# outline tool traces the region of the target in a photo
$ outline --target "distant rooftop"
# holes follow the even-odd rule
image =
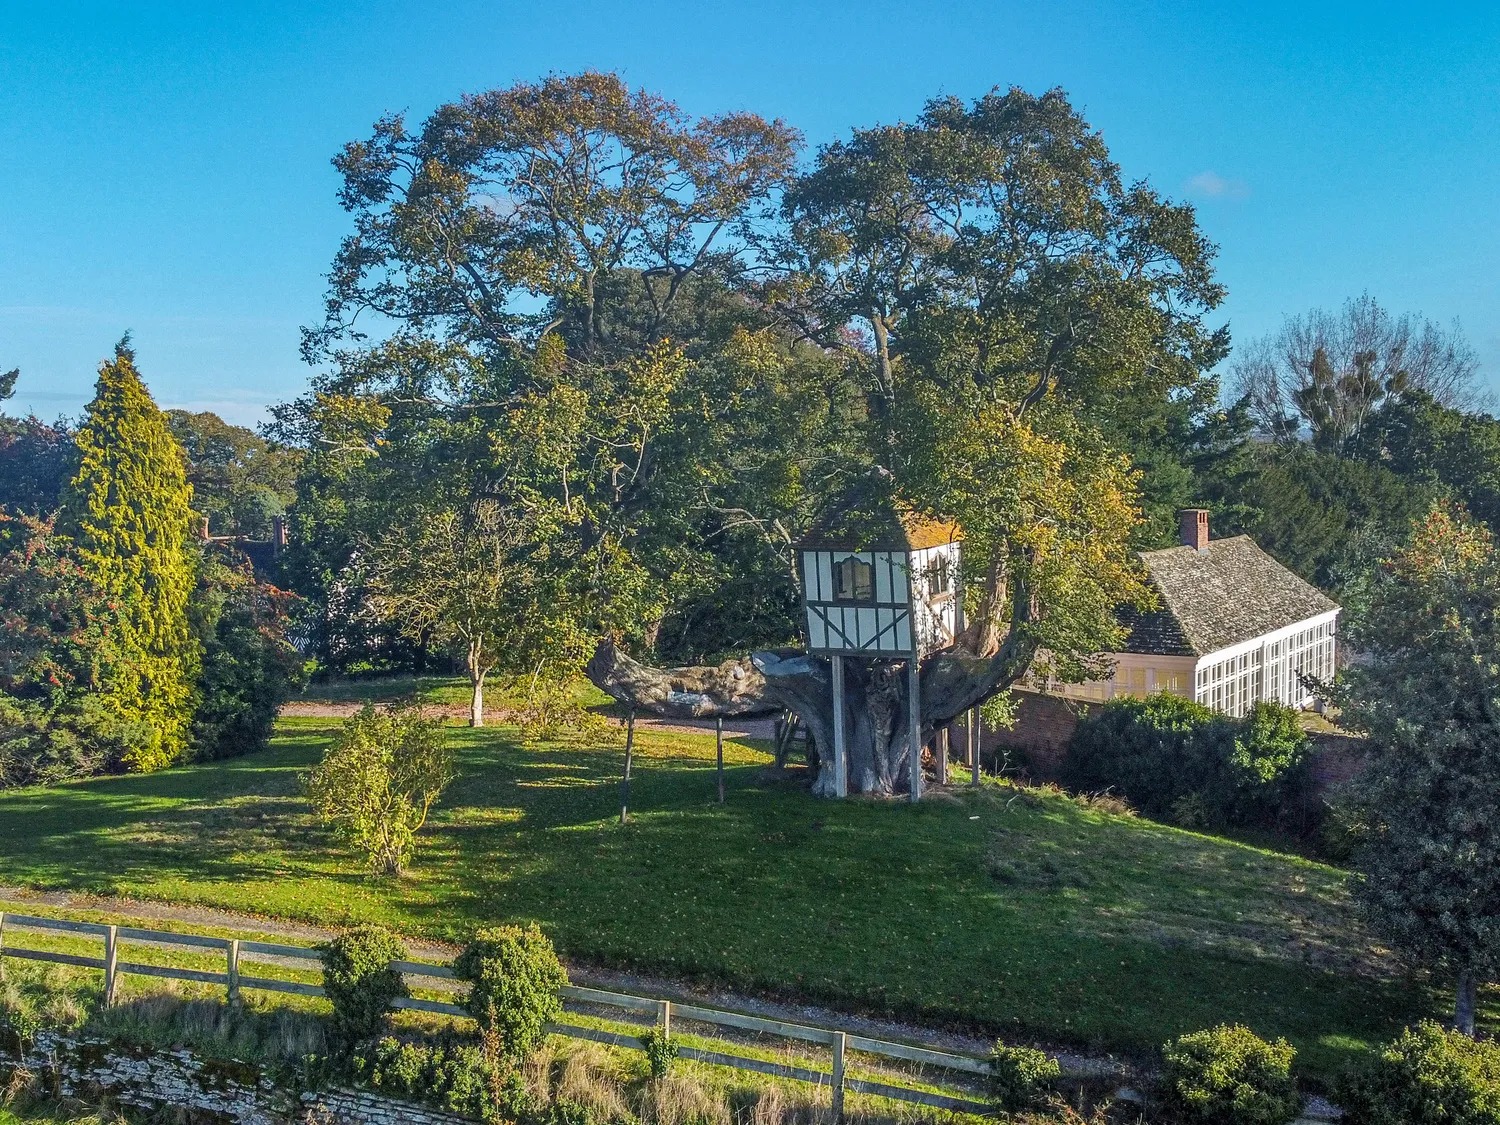
[[[1204,550],[1183,546],[1142,553],[1141,557],[1162,607],[1145,614],[1128,607],[1119,614],[1130,632],[1123,651],[1149,654],[1202,656],[1340,608],[1330,598],[1260,549],[1251,538],[1243,535],[1208,541]]]

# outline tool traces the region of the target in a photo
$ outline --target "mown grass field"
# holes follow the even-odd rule
[[[1091,809],[1061,796],[991,785],[922,802],[820,802],[790,783],[762,781],[763,749],[735,741],[727,745],[729,800],[715,804],[712,736],[640,732],[630,825],[618,825],[620,748],[558,743],[525,747],[513,730],[451,728],[462,772],[436,810],[411,873],[398,880],[373,879],[350,852],[311,819],[298,795],[298,773],[314,763],[335,728],[332,720],[284,720],[270,750],[247,758],[144,776],[117,777],[0,794],[0,883],[190,902],[327,924],[373,919],[427,938],[461,941],[477,925],[535,918],[572,959],[719,981],[741,988],[968,1026],[1012,1037],[1127,1051],[1147,1050],[1173,1034],[1231,1020],[1294,1041],[1309,1072],[1322,1074],[1415,1017],[1440,1013],[1446,998],[1395,974],[1354,923],[1343,872],[1307,860]]]

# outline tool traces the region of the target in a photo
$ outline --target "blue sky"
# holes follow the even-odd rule
[[[1197,204],[1230,294],[1221,314],[1241,343],[1278,326],[1283,316],[1368,291],[1391,309],[1460,321],[1482,356],[1489,387],[1500,390],[1500,176],[1500,8],[1474,5],[927,3],[419,3],[155,6],[0,4],[0,368],[22,367],[15,408],[74,415],[90,395],[95,366],[128,327],[157,400],[253,423],[270,403],[295,396],[310,373],[297,358],[298,326],[318,318],[323,275],[346,228],[329,156],[389,110],[421,117],[442,100],[559,70],[612,69],[700,114],[744,107],[797,124],[815,145],[860,126],[912,117],[933,94],[979,95],[993,86],[1064,87],[1104,136],[1127,175]]]

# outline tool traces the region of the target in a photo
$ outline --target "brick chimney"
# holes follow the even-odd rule
[[[1182,545],[1189,547],[1201,552],[1207,550],[1209,539],[1209,513],[1207,509],[1190,508],[1180,510],[1180,536]]]
[[[272,516],[272,537],[273,555],[279,555],[283,549],[287,546],[288,540],[285,517],[281,515]]]

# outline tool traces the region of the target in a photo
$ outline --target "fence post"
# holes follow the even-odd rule
[[[112,924],[107,926],[105,938],[105,967],[104,1002],[106,1007],[114,1005],[115,999],[117,963],[117,926]]]
[[[664,1036],[671,1037],[671,1002],[666,1000],[657,1001],[657,1024]]]
[[[239,939],[230,939],[227,954],[227,1000],[232,1005],[237,1005],[240,1001],[239,976]]]
[[[832,1112],[834,1125],[839,1125],[843,1118],[844,1100],[846,1033],[841,1031],[833,1032]]]
[[[0,956],[3,956],[4,942],[4,928],[6,915],[4,911],[0,909]]]

